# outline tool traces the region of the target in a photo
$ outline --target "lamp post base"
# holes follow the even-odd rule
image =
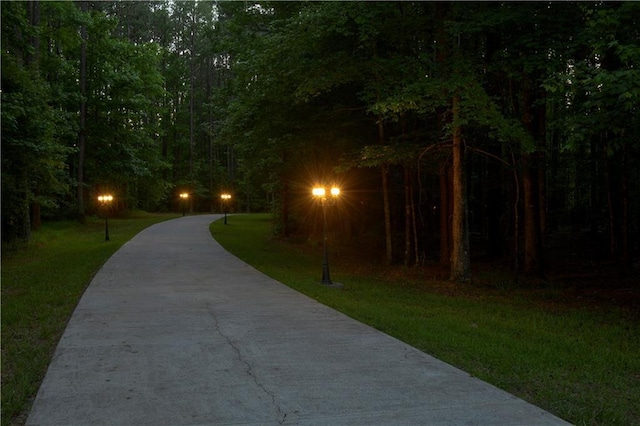
[[[326,287],[335,288],[344,288],[344,286],[342,283],[332,282],[324,282],[322,281],[318,284]]]

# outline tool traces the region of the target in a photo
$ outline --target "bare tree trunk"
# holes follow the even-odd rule
[[[522,157],[524,166],[523,175],[524,219],[524,259],[523,272],[526,274],[542,274],[541,223],[540,218],[538,168],[536,154],[523,154]],[[523,114],[522,119],[525,126],[533,138],[537,139],[538,130],[534,124],[533,110],[531,95],[528,79],[525,78],[523,85]]]
[[[42,224],[41,217],[41,206],[39,202],[32,200],[30,206],[30,224],[31,230],[39,230]],[[37,196],[38,194],[38,189],[36,189],[34,195]]]
[[[447,163],[443,166],[439,177],[440,189],[440,264],[443,266],[450,266],[451,258],[451,224],[450,220],[451,216],[451,193],[451,180],[452,176],[451,171],[451,166]]]
[[[599,141],[594,137],[592,137],[590,143],[590,177],[589,181],[590,189],[590,218],[589,216],[591,238],[595,241],[597,240],[598,228],[598,224],[600,216],[600,200],[598,188],[599,176],[598,168],[599,159],[598,155],[599,149]]]
[[[29,41],[33,51],[27,51],[25,57],[25,61],[27,65],[31,66],[35,64],[34,68],[39,69],[38,61],[39,63],[40,38],[38,34],[34,32]],[[27,9],[28,13],[29,24],[34,27],[38,27],[40,24],[40,2],[37,0],[28,1],[28,5]]]
[[[290,210],[289,206],[290,202],[290,189],[288,184],[285,182],[283,183],[281,212],[282,216],[282,232],[284,237],[290,237]]]
[[[86,145],[86,129],[87,107],[86,71],[87,69],[87,32],[86,25],[81,25],[81,47],[80,70],[80,91],[81,95],[79,137],[78,149],[77,194],[78,219],[83,224],[86,219],[85,214],[84,191],[84,168]],[[80,3],[82,13],[86,14],[88,10],[88,5],[87,1],[83,0]]]
[[[612,162],[608,155],[609,148],[608,145],[608,136],[604,133],[601,137],[603,140],[604,145],[602,150],[602,154],[604,158],[604,169],[607,198],[608,211],[609,231],[609,253],[611,259],[616,259],[618,255],[618,246],[616,212],[616,206],[614,190],[614,183],[612,166]]]
[[[447,160],[443,166],[439,177],[440,195],[440,263],[443,267],[450,266],[451,260],[451,207],[452,197],[450,193],[452,185],[452,181],[451,168]],[[444,65],[449,55],[448,41],[445,26],[446,21],[450,15],[451,5],[449,2],[435,2],[435,37],[436,45],[435,58],[437,63],[444,68]],[[438,111],[437,125],[439,134],[443,135],[445,127],[445,112],[442,109]]]
[[[456,93],[453,98],[452,109],[454,126],[453,131],[453,157],[452,169],[453,173],[452,192],[453,203],[452,218],[451,280],[457,282],[464,282],[469,280],[470,276],[470,264],[469,241],[467,217],[465,180],[464,171],[464,150],[462,138],[462,129],[457,123],[459,112],[460,95]]]
[[[393,260],[393,250],[391,228],[390,199],[389,195],[388,180],[388,175],[389,165],[385,164],[381,166],[381,172],[383,192],[384,213],[385,223],[385,235],[386,257],[386,264],[392,264]]]
[[[538,246],[539,245],[537,228],[538,228],[536,211],[538,210],[536,199],[536,185],[535,180],[536,174],[531,163],[533,160],[529,154],[523,156],[524,167],[523,176],[524,214],[524,259],[523,272],[527,274],[539,273],[541,268]]]
[[[418,227],[417,226],[417,218],[415,202],[414,190],[413,179],[410,188],[411,209],[411,213],[413,233],[414,255],[415,258],[414,263],[416,265],[420,265],[419,250]]]
[[[404,168],[404,184],[405,206],[405,218],[404,216],[405,228],[404,260],[404,265],[407,266],[410,264],[411,254],[412,229],[411,222],[411,202],[410,179],[409,165],[405,163]]]
[[[541,88],[538,97],[539,104],[537,108],[538,129],[536,137],[538,149],[537,154],[537,175],[538,191],[537,195],[538,201],[538,211],[540,234],[540,244],[541,256],[544,256],[544,244],[547,231],[547,222],[546,171],[547,170],[546,163],[546,108],[547,110],[546,92]]]
[[[520,224],[519,213],[520,191],[520,185],[518,177],[518,171],[516,165],[515,153],[512,150],[511,155],[512,164],[513,168],[514,186],[515,197],[513,203],[513,233],[514,265],[515,279],[517,282],[520,266],[520,230],[519,228]]]
[[[41,206],[37,199],[39,189],[37,186],[34,190],[34,195],[37,197],[30,197],[27,191],[28,202],[30,202],[30,226],[31,230],[38,230],[41,226]],[[39,61],[40,39],[38,34],[34,34],[31,38],[31,45],[33,49],[33,55],[27,55],[27,63],[34,66],[35,68],[39,68]],[[33,1],[29,1],[28,7],[30,24],[34,27],[38,27],[40,24],[40,5],[38,0]]]
[[[386,258],[386,263],[390,265],[393,263],[393,249],[391,227],[391,217],[390,200],[388,179],[389,165],[384,163],[381,167],[381,173],[383,193],[383,204],[385,224],[385,236]],[[378,143],[383,146],[385,139],[383,118],[380,114],[378,117]]]
[[[191,16],[190,43],[190,48],[189,71],[190,75],[189,96],[189,112],[190,116],[189,125],[189,180],[192,182],[194,178],[195,134],[195,50],[195,44],[196,24],[197,20],[195,7],[194,6],[193,16]]]
[[[623,264],[627,264],[630,262],[629,243],[629,172],[628,163],[629,161],[628,156],[627,141],[623,142],[622,151],[623,158],[622,165],[621,192],[621,206],[622,212],[621,230],[620,240],[621,238],[620,259]]]

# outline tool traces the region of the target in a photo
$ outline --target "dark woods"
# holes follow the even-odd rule
[[[96,214],[96,195],[107,190],[116,194],[116,209],[181,210],[179,192],[190,192],[190,212],[222,212],[220,193],[232,192],[231,210],[275,212],[277,233],[287,236],[318,234],[318,211],[309,192],[315,183],[340,184],[344,195],[328,213],[332,237],[388,263],[411,265],[443,264],[454,281],[468,281],[475,259],[502,263],[517,272],[540,277],[550,269],[597,268],[610,264],[636,275],[640,243],[640,113],[640,4],[632,2],[192,2],[28,2],[2,3],[2,240],[26,240],[42,221]]]

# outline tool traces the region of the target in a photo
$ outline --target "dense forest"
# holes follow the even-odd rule
[[[469,280],[472,259],[503,262],[519,273],[538,276],[569,252],[591,267],[605,262],[636,275],[640,244],[640,2],[346,2],[80,1],[2,2],[2,242],[27,241],[43,220],[83,219],[98,212],[97,195],[108,192],[114,194],[113,210],[180,211],[180,193],[188,192],[191,212],[221,212],[220,193],[232,193],[230,208],[235,212],[273,211],[276,233],[286,237],[315,235],[320,227],[310,191],[315,184],[339,185],[343,193],[329,213],[331,237],[370,248],[377,258],[390,264],[445,266],[452,281]]]

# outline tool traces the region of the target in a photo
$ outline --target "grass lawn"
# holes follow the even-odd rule
[[[640,425],[640,328],[637,311],[577,300],[569,297],[561,287],[548,284],[534,288],[490,282],[503,279],[492,271],[479,273],[485,277],[469,285],[455,285],[437,278],[426,269],[388,268],[355,256],[345,247],[330,248],[332,279],[345,285],[343,289],[328,288],[317,284],[321,277],[321,246],[304,241],[292,242],[279,241],[272,236],[269,215],[239,215],[231,218],[227,227],[220,220],[211,225],[212,236],[228,250],[268,275],[305,294],[354,318],[391,335],[547,410],[572,423],[579,425]]]
[[[25,422],[28,408],[38,389],[55,348],[72,313],[87,285],[93,276],[110,256],[123,244],[140,231],[152,224],[175,217],[177,215],[154,215],[143,213],[135,213],[126,218],[109,219],[110,242],[104,241],[104,221],[90,217],[84,226],[76,222],[60,222],[45,224],[41,230],[34,232],[32,240],[28,246],[13,250],[3,250],[1,274],[2,286],[1,318],[2,324],[2,425],[19,425]]]

